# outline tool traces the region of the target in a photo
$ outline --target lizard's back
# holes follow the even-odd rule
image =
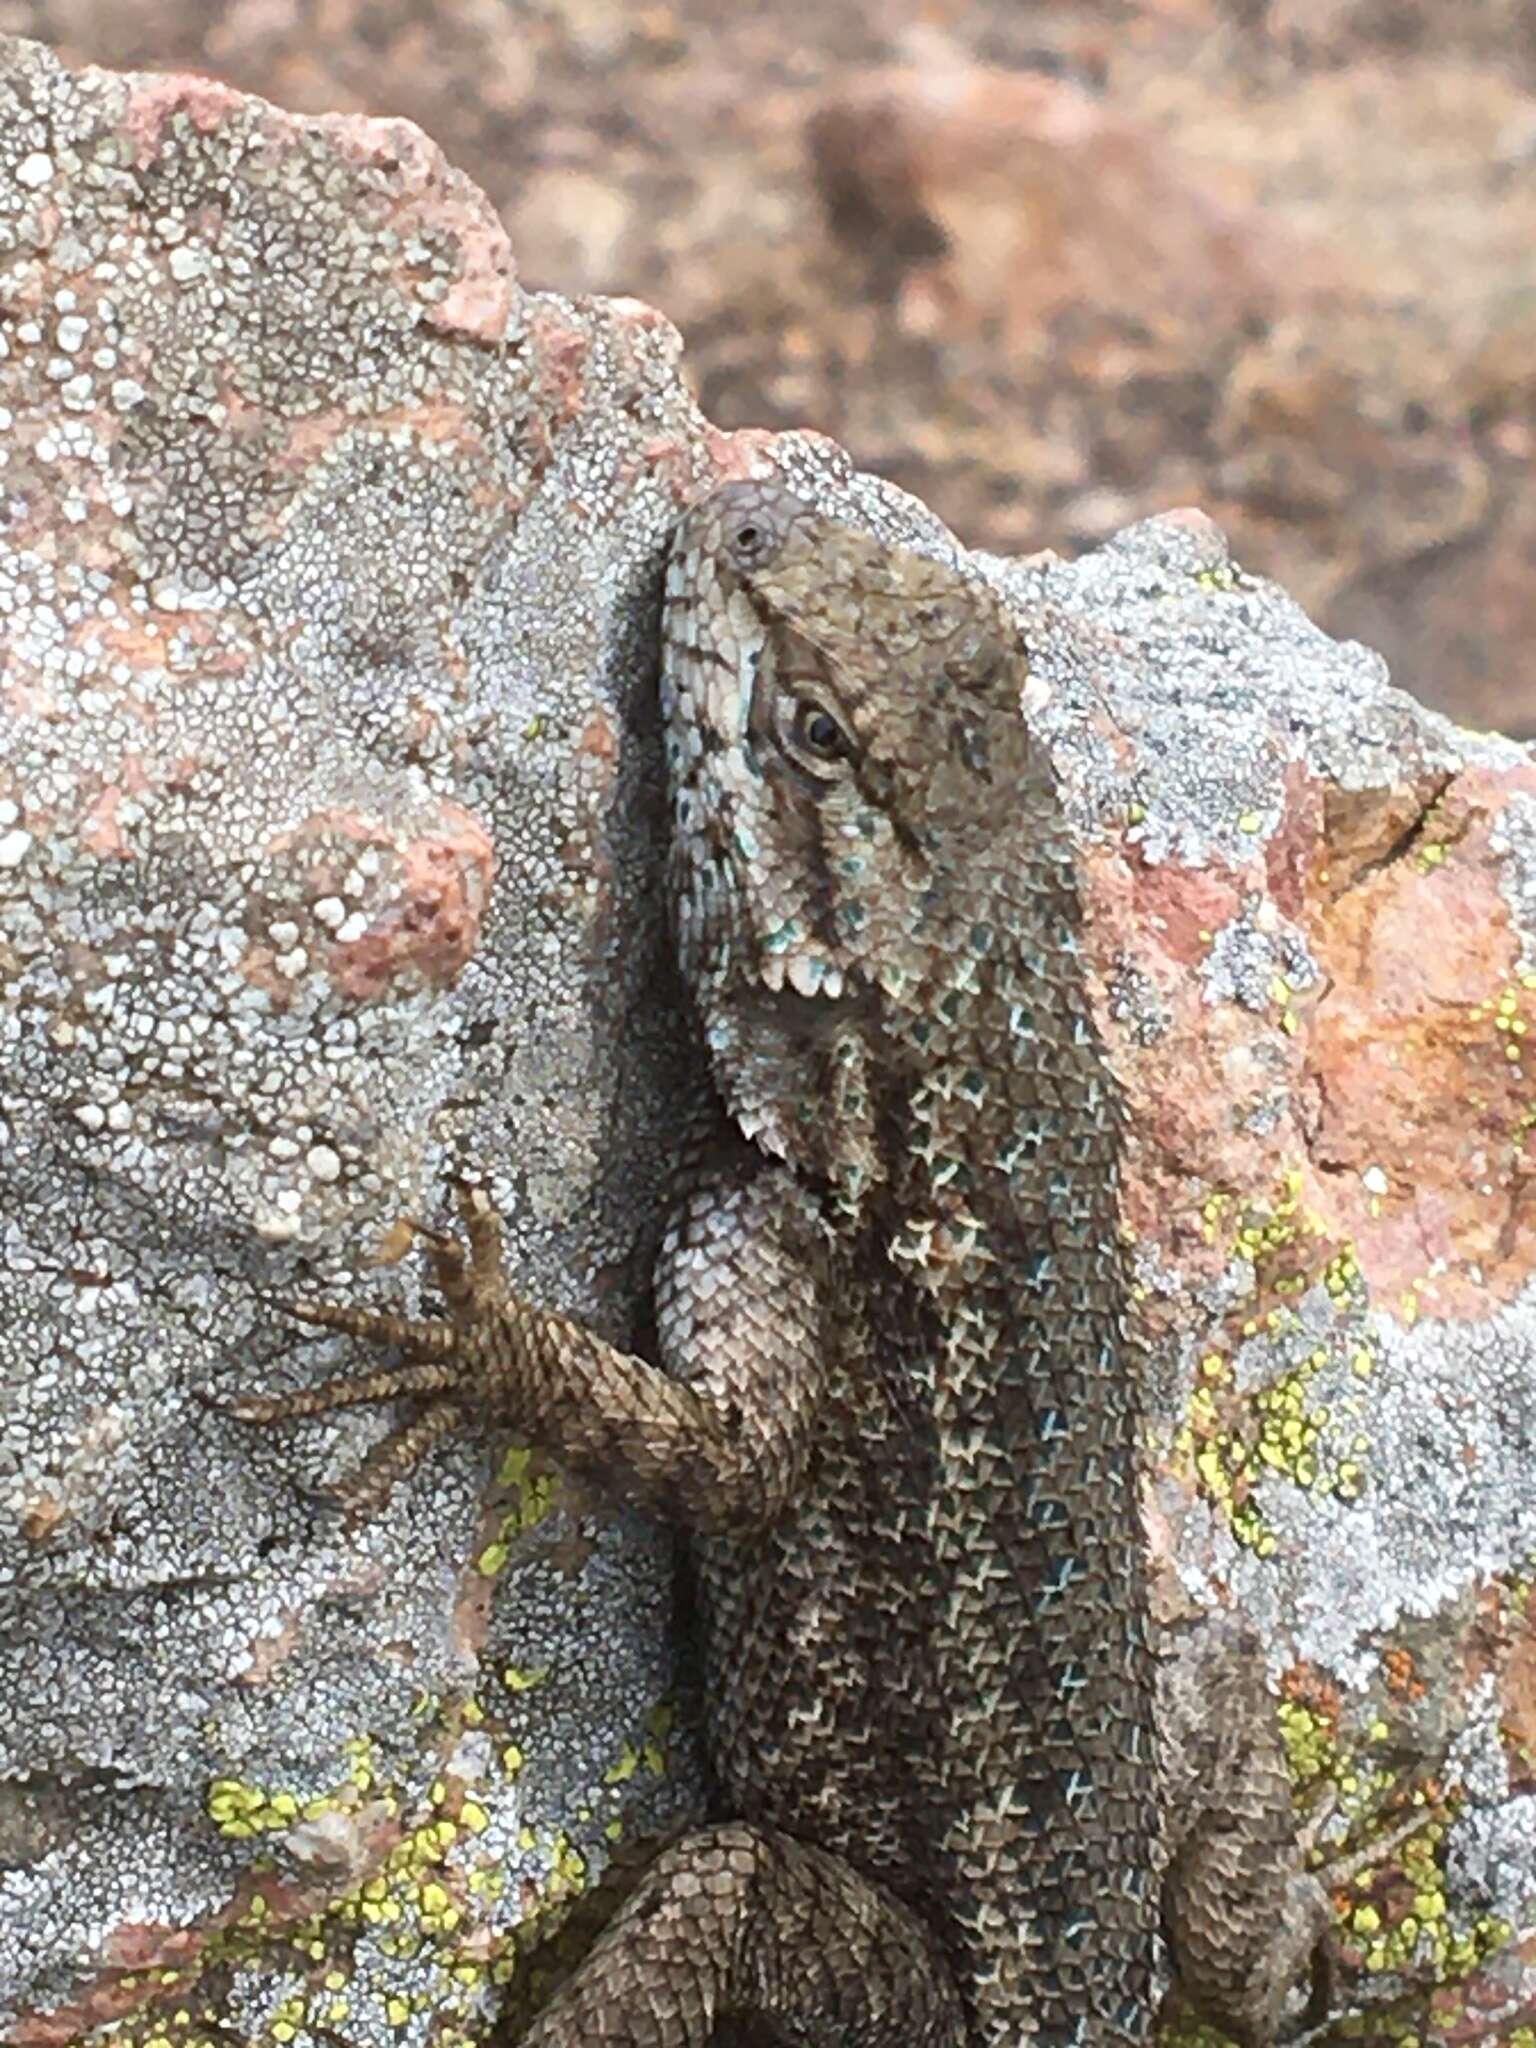
[[[673,765],[680,809],[679,938],[727,1104],[754,1145],[787,1165],[824,1223],[821,1281],[826,1374],[809,1463],[793,1498],[767,1532],[695,1543],[703,1582],[708,1735],[725,1810],[826,1847],[904,1898],[941,1932],[980,2044],[1137,2041],[1147,2036],[1155,1901],[1151,1673],[1144,1635],[1135,1475],[1136,1388],[1123,1341],[1124,1274],[1116,1232],[1116,1107],[1085,995],[1075,889],[1061,806],[1018,706],[1024,670],[1011,630],[990,597],[947,571],[817,519],[776,488],[739,487],[706,507],[671,629],[671,715],[704,722],[707,742]],[[774,694],[825,708],[830,725],[795,749]]]

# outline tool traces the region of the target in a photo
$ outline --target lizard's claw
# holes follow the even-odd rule
[[[478,1335],[486,1322],[501,1313],[509,1294],[502,1270],[502,1231],[496,1212],[483,1189],[461,1182],[455,1192],[463,1234],[407,1217],[410,1233],[422,1241],[448,1314],[441,1317],[412,1316],[306,1297],[278,1299],[276,1307],[299,1324],[403,1351],[404,1360],[310,1387],[209,1403],[243,1421],[258,1424],[317,1417],[342,1409],[405,1397],[426,1405],[374,1450],[361,1471],[336,1491],[350,1518],[373,1511],[430,1446],[463,1421],[463,1409],[454,1395],[476,1363]]]
[[[463,1324],[476,1320],[503,1291],[503,1235],[499,1217],[482,1187],[460,1180],[454,1186],[463,1235],[413,1216],[405,1218],[409,1230],[427,1248],[434,1280],[456,1322]],[[407,1341],[375,1328],[351,1330],[353,1334],[382,1337],[385,1341]],[[350,1328],[338,1322],[329,1327]]]
[[[440,1396],[461,1378],[462,1336],[456,1322],[406,1316],[303,1298],[278,1300],[277,1306],[285,1314],[306,1325],[404,1349],[410,1355],[406,1362],[277,1394],[242,1396],[213,1404],[243,1421],[264,1424],[322,1415],[346,1407],[365,1405],[396,1398]]]

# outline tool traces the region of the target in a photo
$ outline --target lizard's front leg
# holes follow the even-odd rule
[[[668,1373],[606,1344],[569,1318],[532,1306],[511,1290],[502,1273],[499,1222],[484,1195],[468,1189],[459,1197],[468,1254],[453,1237],[423,1229],[447,1317],[411,1318],[330,1304],[300,1303],[292,1311],[315,1326],[403,1348],[408,1361],[283,1397],[246,1398],[235,1411],[260,1423],[403,1395],[427,1403],[418,1419],[388,1439],[344,1494],[354,1510],[376,1503],[428,1439],[472,1407],[490,1412],[621,1497],[747,1548],[799,1492],[825,1377],[819,1214],[789,1173],[756,1162],[696,1180],[670,1225],[658,1263],[656,1311]],[[718,2026],[745,2028],[742,2039],[792,2040],[806,2048],[965,2048],[968,2033],[960,1995],[936,1937],[910,1908],[831,1853],[763,1827],[734,1822],[687,1835],[658,1858],[594,1950],[533,2028],[537,2048],[710,2048]]]
[[[526,1435],[613,1496],[693,1527],[716,1532],[770,1521],[798,1479],[813,1390],[815,1306],[802,1265],[806,1217],[777,1207],[777,1192],[742,1181],[716,1203],[701,1192],[681,1207],[663,1248],[662,1267],[677,1275],[661,1308],[679,1370],[670,1374],[603,1341],[574,1319],[529,1302],[510,1288],[503,1271],[501,1223],[483,1190],[461,1187],[459,1205],[468,1254],[455,1236],[419,1226],[448,1315],[418,1318],[313,1300],[285,1303],[288,1313],[313,1326],[402,1350],[405,1361],[278,1395],[243,1397],[227,1405],[242,1420],[269,1425],[402,1397],[424,1404],[335,1493],[352,1517],[373,1513],[432,1442],[473,1413]],[[788,1351],[806,1361],[798,1388],[791,1372],[773,1404],[746,1399],[736,1380],[762,1366],[760,1351],[721,1339],[717,1325],[733,1284],[772,1303]]]

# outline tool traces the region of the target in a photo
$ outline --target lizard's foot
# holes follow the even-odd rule
[[[502,1268],[502,1232],[499,1218],[483,1190],[460,1184],[458,1203],[468,1250],[456,1235],[412,1220],[412,1232],[427,1245],[435,1280],[449,1312],[448,1318],[416,1318],[322,1301],[297,1300],[280,1303],[285,1313],[310,1326],[405,1350],[404,1362],[273,1395],[245,1396],[221,1405],[241,1420],[261,1425],[320,1416],[345,1408],[405,1397],[427,1402],[423,1410],[377,1445],[360,1470],[333,1491],[351,1518],[375,1511],[429,1448],[463,1419],[460,1402],[446,1397],[461,1386],[477,1364],[475,1337],[485,1322],[504,1312],[510,1297]]]
[[[505,1310],[510,1296],[502,1268],[503,1242],[500,1219],[483,1190],[460,1183],[457,1200],[468,1246],[468,1257],[458,1236],[410,1218],[411,1232],[427,1245],[435,1279],[449,1312],[449,1320],[408,1318],[393,1313],[360,1309],[322,1301],[293,1300],[282,1303],[285,1312],[310,1325],[405,1349],[414,1354],[418,1364],[398,1369],[404,1377],[396,1391],[403,1394],[430,1392],[453,1383],[459,1372],[450,1372],[431,1383],[417,1369],[423,1363],[462,1364],[470,1347],[468,1340],[480,1325]],[[328,1404],[335,1407],[382,1398],[381,1394],[363,1392]],[[381,1372],[356,1383],[361,1386],[379,1383]]]

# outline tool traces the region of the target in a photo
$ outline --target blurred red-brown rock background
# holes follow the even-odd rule
[[[400,113],[420,123],[503,211],[526,283],[646,298],[682,327],[705,407],[721,425],[817,426],[932,505],[966,542],[1007,551],[1084,548],[1139,514],[1195,501],[1225,525],[1245,566],[1279,577],[1331,631],[1380,646],[1400,683],[1467,722],[1536,735],[1536,10],[1526,0],[798,0],[218,0],[0,0],[0,27],[48,41],[71,64],[204,70],[298,110]]]

